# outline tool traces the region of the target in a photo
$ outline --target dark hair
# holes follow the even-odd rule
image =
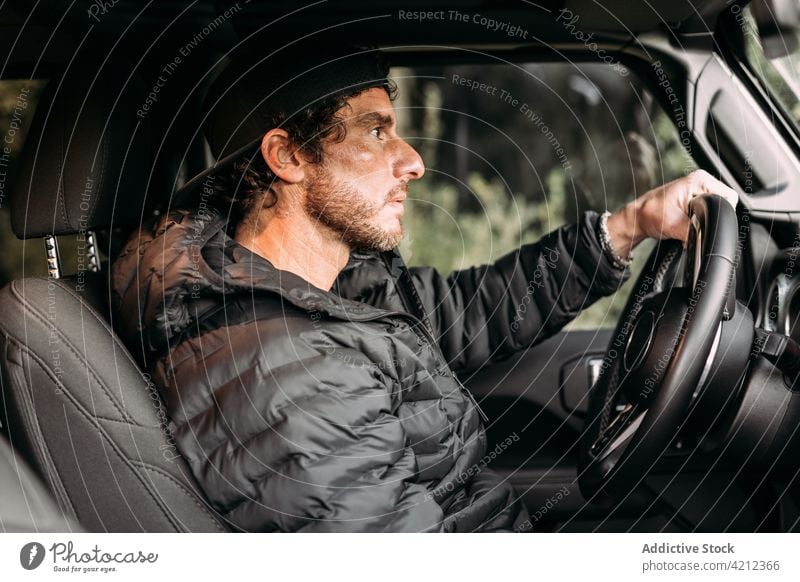
[[[228,216],[228,229],[232,234],[238,225],[247,220],[254,209],[268,208],[277,204],[277,198],[271,188],[276,178],[258,150],[237,159],[226,169],[215,176],[213,193],[209,201],[224,216]],[[321,163],[323,158],[323,140],[331,137],[336,143],[346,138],[346,129],[336,112],[344,107],[349,99],[358,95],[367,89],[361,89],[351,93],[329,97],[294,114],[288,119],[286,111],[277,111],[269,120],[268,127],[280,127],[286,131],[292,141],[306,158],[313,163]],[[395,83],[389,79],[389,84],[384,88],[392,101],[396,98],[397,88]]]

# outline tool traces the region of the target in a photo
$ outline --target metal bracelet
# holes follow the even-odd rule
[[[633,254],[629,254],[627,258],[623,259],[614,248],[611,239],[607,224],[608,219],[611,214],[609,211],[605,211],[600,216],[598,223],[598,237],[604,252],[609,259],[613,266],[621,270],[626,269],[630,264],[633,258]]]

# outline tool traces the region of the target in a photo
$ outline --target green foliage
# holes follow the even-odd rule
[[[509,193],[499,179],[488,180],[480,174],[472,173],[467,180],[467,187],[483,209],[478,212],[466,212],[460,209],[458,193],[455,187],[426,179],[411,185],[411,193],[404,222],[407,228],[407,235],[400,247],[409,264],[434,266],[443,273],[491,262],[527,242],[533,242],[562,222],[564,195],[559,195],[537,202]],[[548,179],[555,183],[563,182],[563,173],[553,170]]]
[[[680,138],[672,121],[665,113],[660,111],[653,119],[652,128],[656,143],[655,149],[658,157],[657,161],[658,167],[656,173],[656,183],[664,183],[689,173],[699,167],[680,143]]]

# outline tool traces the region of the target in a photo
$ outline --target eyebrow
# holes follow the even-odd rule
[[[361,127],[378,125],[383,127],[390,126],[395,122],[393,116],[376,112],[371,112],[358,116],[354,123],[354,125]]]

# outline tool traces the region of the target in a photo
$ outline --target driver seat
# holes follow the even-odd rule
[[[204,498],[170,435],[165,410],[157,390],[112,329],[109,302],[109,275],[99,267],[94,231],[135,226],[145,214],[147,179],[154,162],[152,138],[148,125],[134,114],[148,93],[140,81],[102,71],[87,93],[85,81],[51,79],[40,99],[22,155],[20,170],[11,198],[12,229],[20,239],[45,239],[49,276],[16,279],[0,290],[0,387],[2,394],[2,429],[15,449],[23,453],[51,490],[62,512],[89,532],[215,532],[231,530]],[[87,252],[77,257],[78,273],[61,277],[55,236],[72,235]]]

